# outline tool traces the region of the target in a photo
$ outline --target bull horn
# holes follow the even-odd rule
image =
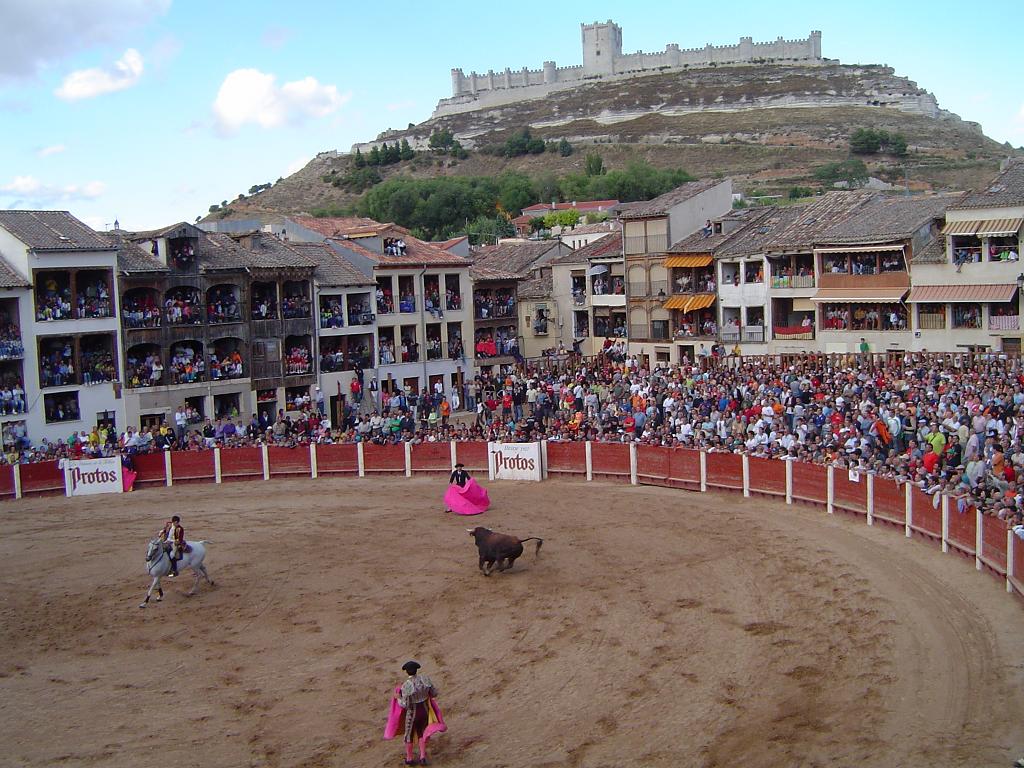
[[[467,532],[472,533],[476,530],[474,529],[466,529]]]

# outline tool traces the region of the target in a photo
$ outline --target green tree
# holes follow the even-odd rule
[[[353,159],[353,164],[355,168],[364,168],[367,164],[366,158],[363,156],[359,148],[356,148]]]
[[[369,165],[373,166],[377,166],[381,165],[381,154],[380,150],[376,144],[371,149],[367,161]]]
[[[544,223],[547,228],[551,228],[555,226],[559,226],[564,228],[573,227],[579,222],[580,218],[579,211],[573,208],[553,212],[546,215],[543,218]]]
[[[868,177],[868,169],[862,160],[852,158],[845,161],[825,164],[814,168],[812,173],[816,179],[824,183],[831,184],[842,182],[851,188],[862,187]]]
[[[498,177],[498,207],[512,216],[519,216],[521,209],[533,204],[537,199],[536,192],[530,178],[524,174],[512,172],[507,172]]]
[[[432,133],[428,141],[428,147],[433,150],[438,150],[444,153],[450,148],[455,140],[453,133],[446,127],[441,129],[435,129]]]
[[[565,157],[571,156],[573,153],[573,148],[571,144],[563,137],[558,144],[558,149],[560,156]]]
[[[793,186],[788,193],[788,199],[794,200],[809,197],[813,195],[813,191],[811,188],[800,186]]]
[[[879,131],[872,129],[858,128],[851,134],[850,141],[850,151],[856,154],[874,154],[879,152],[882,144],[882,137]]]
[[[585,162],[585,171],[586,175],[591,177],[603,175],[605,171],[603,164],[603,158],[597,153],[587,154]]]
[[[411,160],[415,157],[415,153],[406,138],[401,139],[400,152],[400,159],[403,161],[407,161]]]
[[[543,217],[538,216],[531,219],[530,224],[530,229],[531,233],[536,233],[541,231],[545,229],[546,225]]]

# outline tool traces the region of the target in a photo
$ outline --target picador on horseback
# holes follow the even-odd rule
[[[159,536],[160,540],[164,543],[164,549],[168,552],[171,565],[170,577],[178,576],[177,563],[181,558],[185,547],[185,534],[184,529],[180,522],[180,516],[174,515],[164,526]]]

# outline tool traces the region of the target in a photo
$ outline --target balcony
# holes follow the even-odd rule
[[[763,325],[757,325],[755,326],[744,326],[742,329],[742,341],[748,343],[764,343],[765,339],[765,330]]]
[[[20,360],[24,358],[25,349],[20,337],[14,337],[9,335],[0,339],[0,361],[11,360]]]
[[[918,319],[918,328],[922,330],[944,330],[946,326],[946,319],[944,314],[938,313],[920,313]]]
[[[774,339],[782,341],[801,340],[813,340],[815,336],[813,326],[773,326]]]
[[[1002,315],[998,316],[991,316],[989,319],[989,330],[994,331],[1014,331],[1019,330],[1020,326],[1019,319],[1019,315]]]
[[[645,235],[640,235],[626,236],[624,239],[624,253],[630,255],[662,253],[668,249],[668,234],[652,235]]]
[[[771,279],[771,289],[807,289],[815,287],[815,280],[813,275],[797,275],[795,276],[773,276]]]

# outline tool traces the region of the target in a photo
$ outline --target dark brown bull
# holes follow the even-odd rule
[[[478,527],[466,530],[475,540],[479,555],[479,567],[485,576],[489,576],[495,565],[499,571],[511,569],[516,559],[524,552],[523,543],[532,540],[537,541],[535,554],[539,555],[543,540],[537,537],[530,537],[522,539],[509,535],[497,533],[483,527]]]

